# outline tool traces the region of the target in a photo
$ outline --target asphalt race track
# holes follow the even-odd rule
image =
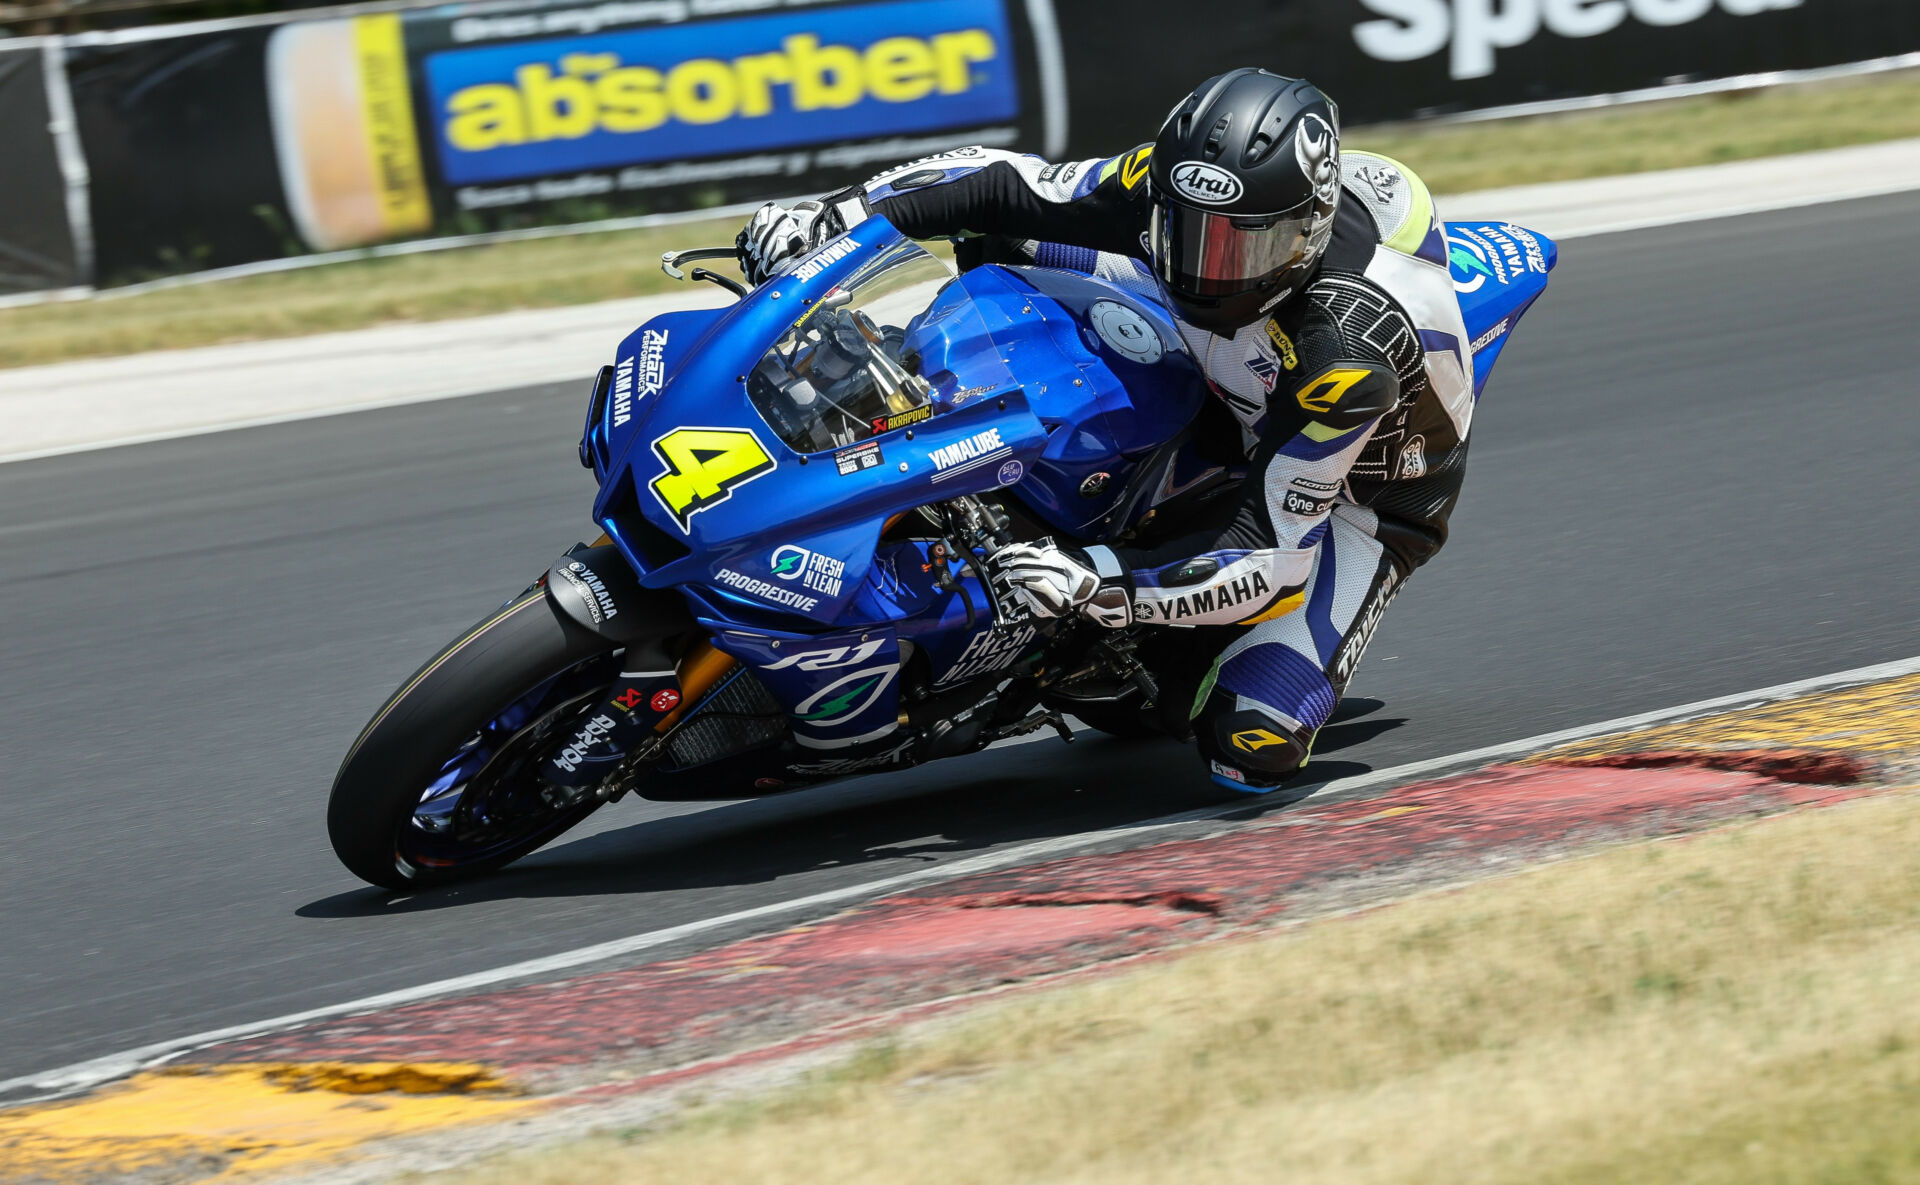
[[[1165,814],[1216,800],[1188,749],[1089,737],[1071,750],[1054,741],[760,803],[675,805],[623,802],[518,868],[479,885],[389,901],[337,867],[323,833],[323,805],[335,766],[360,725],[401,678],[454,633],[524,586],[588,526],[589,480],[573,457],[587,392],[584,384],[509,392],[0,466],[0,733],[6,781],[0,796],[0,1079],[176,1036],[391,990],[859,881],[1012,843]],[[1920,653],[1920,404],[1913,364],[1920,250],[1920,193],[1570,242],[1550,292],[1520,330],[1479,410],[1471,474],[1450,545],[1389,612],[1343,712],[1323,736],[1313,769],[1329,774],[1389,766],[1641,711]]]

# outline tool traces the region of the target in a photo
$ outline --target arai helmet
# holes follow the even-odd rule
[[[1339,126],[1337,106],[1311,83],[1245,67],[1207,80],[1174,109],[1159,132],[1151,157],[1152,217],[1149,244],[1153,267],[1164,294],[1183,320],[1228,335],[1255,320],[1304,285],[1326,251],[1340,194]]]

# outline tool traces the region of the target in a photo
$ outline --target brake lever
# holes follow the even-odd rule
[[[686,249],[662,253],[661,262],[662,270],[670,277],[677,280],[685,280],[689,278],[681,269],[680,265],[690,261],[737,259],[737,248],[729,246]],[[696,271],[694,279],[700,275]]]

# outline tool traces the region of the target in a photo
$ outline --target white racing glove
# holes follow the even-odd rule
[[[1099,625],[1117,629],[1132,623],[1131,580],[1113,552],[1106,547],[1084,548],[1057,545],[1048,537],[1030,544],[1016,543],[997,550],[988,561],[995,582],[1018,604],[1035,617],[1058,618],[1076,610]]]
[[[795,266],[801,257],[862,222],[872,214],[862,187],[856,185],[816,200],[801,201],[788,209],[770,201],[756,211],[736,238],[736,251],[744,276],[753,287]]]
[[[758,286],[772,276],[789,268],[812,247],[814,230],[823,211],[821,202],[799,202],[790,210],[771,202],[765,204],[754,213],[736,238],[736,249],[743,273],[751,286]]]

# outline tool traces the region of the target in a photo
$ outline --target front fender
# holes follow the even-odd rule
[[[572,548],[551,566],[544,580],[546,596],[558,611],[580,626],[629,649],[698,631],[682,595],[672,590],[643,588],[627,562],[612,544],[582,545]]]

